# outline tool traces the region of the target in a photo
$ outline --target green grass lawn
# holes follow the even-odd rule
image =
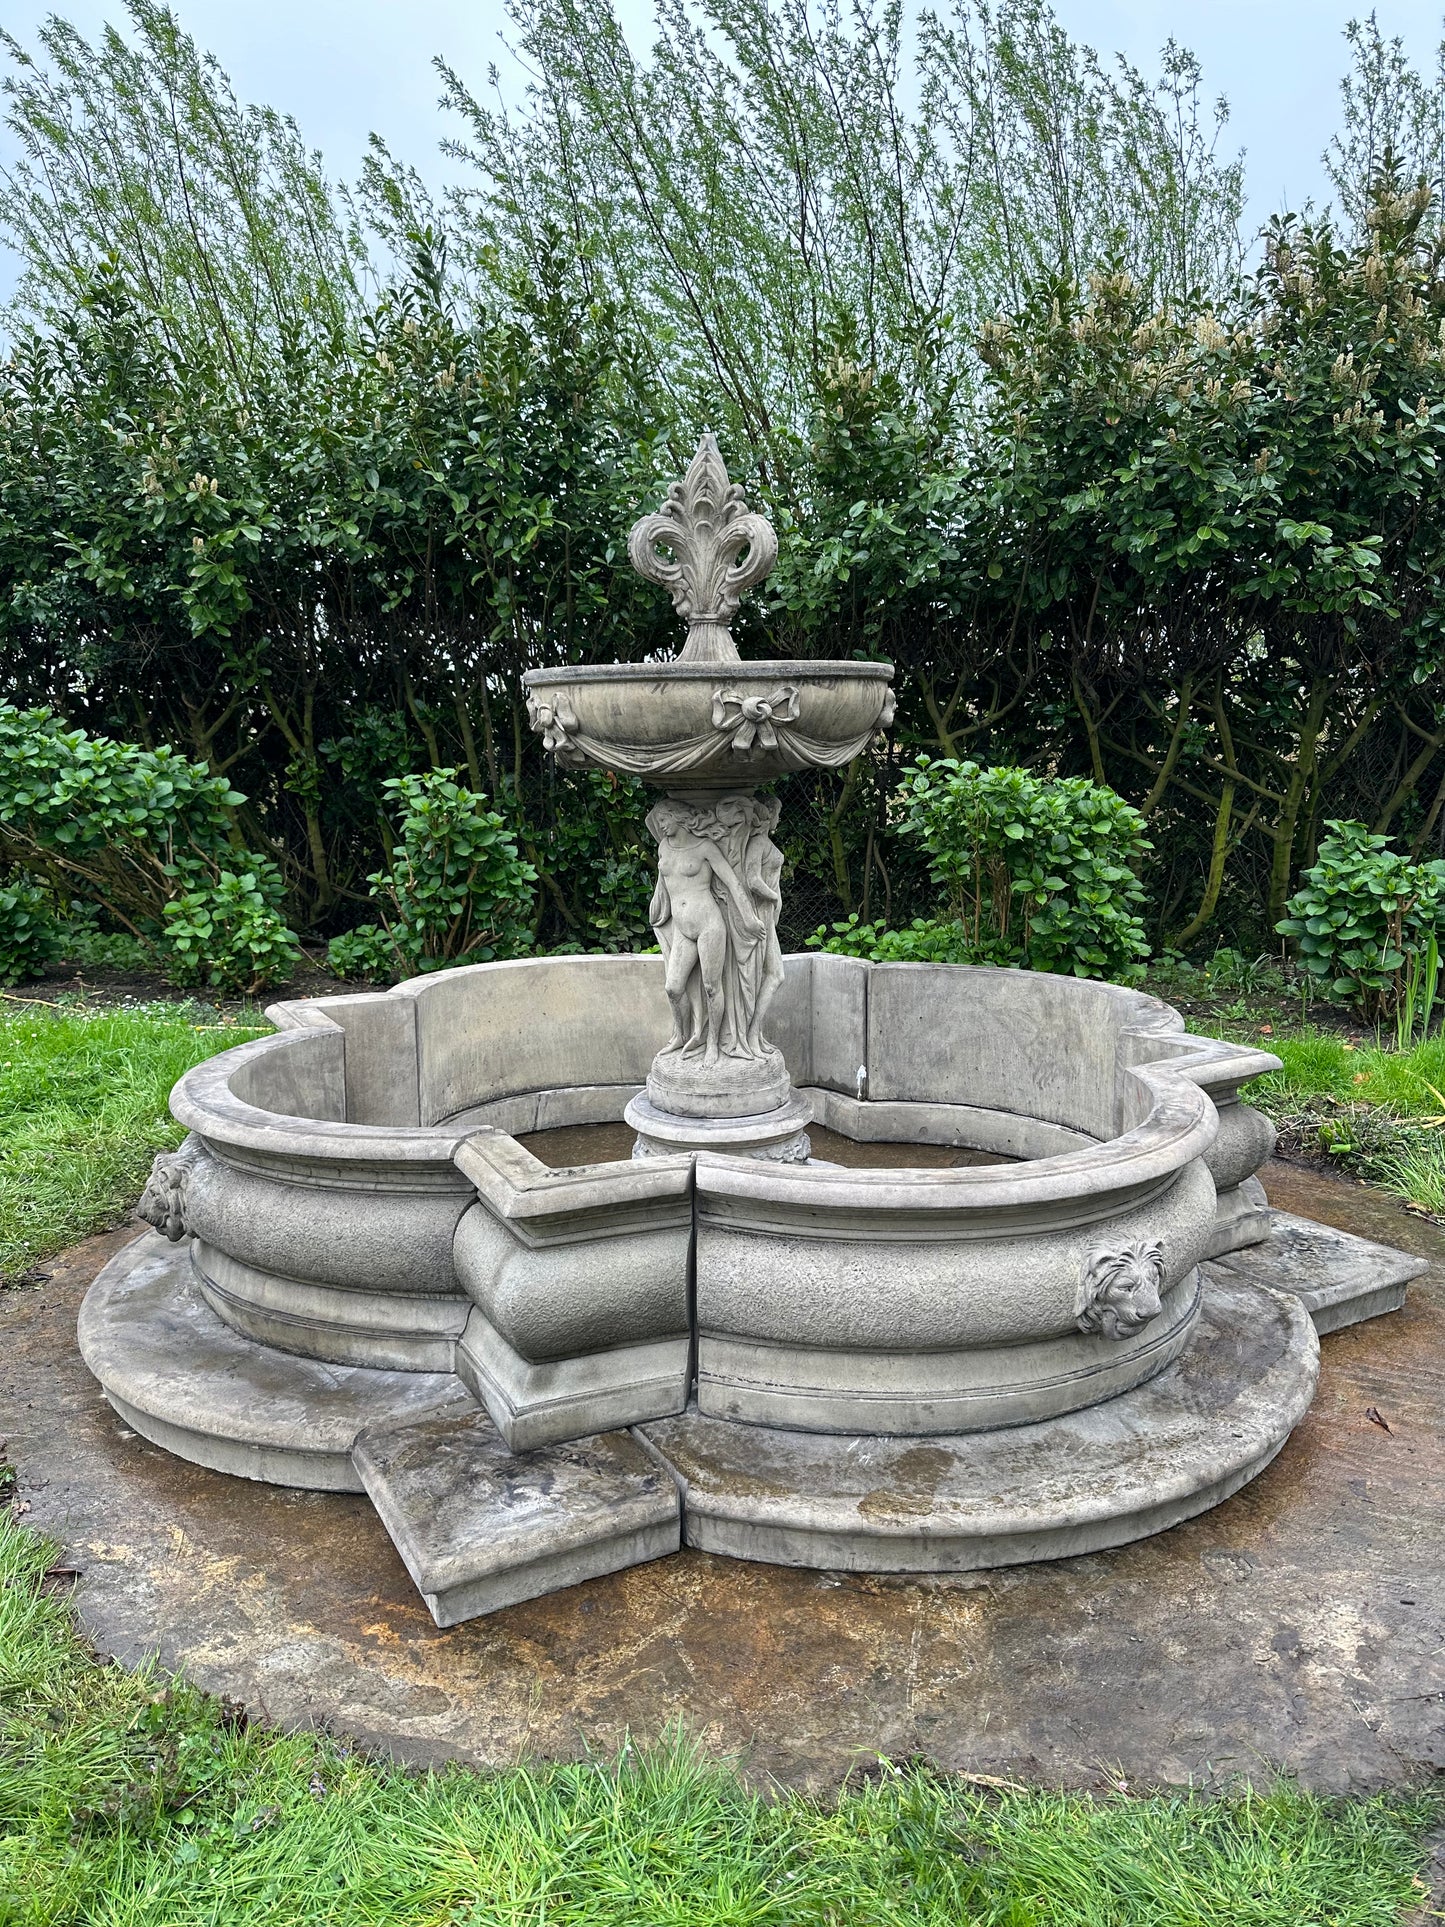
[[[1096,1798],[967,1783],[916,1767],[883,1770],[834,1799],[764,1798],[681,1740],[578,1764],[416,1773],[367,1759],[333,1739],[251,1727],[190,1687],[96,1661],[77,1636],[62,1584],[43,1578],[51,1554],[38,1537],[4,1519],[0,1538],[0,1915],[9,1927],[185,1927],[229,1923],[490,1927],[825,1927],[1200,1927],[1387,1927],[1420,1901],[1421,1833],[1440,1813],[1430,1797],[1326,1803],[1284,1784],[1265,1794]]]
[[[205,1005],[164,1003],[120,1009],[88,1008],[57,1009],[0,999],[0,1281],[9,1280],[89,1233],[121,1221],[140,1193],[155,1152],[179,1143],[182,1133],[166,1109],[169,1089],[183,1072],[209,1055],[270,1029],[224,1020]]]
[[[1260,1044],[1282,1058],[1283,1071],[1251,1083],[1244,1094],[1306,1147],[1329,1153],[1341,1163],[1419,1208],[1445,1219],[1445,1035],[1437,1035],[1403,1053],[1309,1028],[1262,1037],[1256,1029],[1232,1031],[1244,1041]]]
[[[77,1635],[62,1577],[45,1578],[54,1552],[0,1507],[0,1921],[7,1927],[186,1927],[192,1923],[567,1927],[613,1922],[633,1927],[906,1927],[1200,1927],[1387,1927],[1420,1901],[1421,1834],[1441,1816],[1429,1798],[1327,1803],[1282,1784],[1266,1794],[1094,1798],[964,1782],[919,1767],[885,1768],[829,1801],[763,1797],[681,1740],[579,1764],[417,1774],[366,1758],[333,1739],[257,1728],[183,1683],[97,1661]],[[12,1275],[125,1214],[142,1186],[153,1152],[180,1136],[165,1107],[170,1084],[192,1063],[260,1031],[195,1005],[59,1010],[0,1004],[0,1263]],[[1439,1044],[1412,1066],[1309,1035],[1272,1041],[1288,1068],[1268,1085],[1272,1107],[1367,1097],[1394,1116],[1416,1112],[1419,1080],[1445,1073]]]

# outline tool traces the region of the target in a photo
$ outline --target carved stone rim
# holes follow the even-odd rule
[[[527,689],[552,687],[579,682],[629,682],[652,683],[669,681],[725,683],[731,685],[744,681],[775,683],[782,677],[799,684],[811,681],[833,682],[853,678],[865,681],[891,682],[895,666],[890,662],[789,659],[772,659],[722,663],[685,663],[674,661],[646,664],[611,664],[529,670],[522,679]]]
[[[1119,1208],[1121,1194],[1139,1201],[1174,1182],[1183,1166],[1206,1151],[1218,1128],[1212,1091],[1280,1067],[1271,1053],[1190,1034],[1180,1013],[1148,994],[1121,986],[1081,983],[1079,988],[1127,1001],[1132,1016],[1120,1033],[1157,1041],[1159,1056],[1128,1071],[1149,1092],[1149,1115],[1125,1134],[1005,1167],[842,1169],[808,1168],[789,1181],[780,1167],[769,1167],[764,1204],[823,1210],[830,1223],[857,1207],[873,1214],[972,1219],[996,1210],[1004,1220],[1056,1203],[1077,1211],[1076,1222],[1089,1223]],[[184,1073],[172,1092],[171,1113],[223,1159],[254,1153],[257,1170],[276,1162],[275,1176],[287,1182],[286,1167],[315,1168],[329,1184],[333,1172],[359,1170],[369,1186],[380,1171],[402,1188],[452,1173],[455,1150],[478,1126],[374,1126],[288,1117],[251,1104],[230,1090],[231,1079],[258,1054],[304,1048],[316,1033],[341,1030],[325,1007],[359,994],[379,1002],[430,995],[448,979],[476,978],[481,986],[495,972],[609,971],[635,959],[600,955],[514,959],[467,965],[409,980],[386,991],[278,1002],[267,1008],[278,1033],[233,1047]],[[698,1189],[712,1197],[758,1200],[763,1165],[707,1151],[698,1155]],[[981,976],[1008,975],[990,966],[867,963],[838,959],[864,972],[906,973],[942,969]],[[853,1205],[841,1195],[852,1188]]]

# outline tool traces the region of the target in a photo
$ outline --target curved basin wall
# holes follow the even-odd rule
[[[885,1111],[895,1134],[982,1144],[1028,1158],[1017,1166],[937,1171],[796,1170],[712,1157],[697,1163],[698,1404],[715,1416],[804,1430],[885,1433],[947,1433],[1032,1422],[1113,1396],[1161,1370],[1185,1344],[1198,1310],[1198,1262],[1212,1252],[1218,1204],[1208,1157],[1218,1132],[1216,1108],[1189,1068],[1220,1048],[1184,1037],[1181,1019],[1157,1001],[1119,987],[1018,972],[905,965],[872,967],[864,980],[868,1101],[825,1099],[826,1120],[843,1128]],[[1122,1047],[1126,1033],[1143,1027],[1149,1048]],[[1250,1069],[1232,1052],[1234,1076]]]
[[[461,1138],[423,1130],[360,1126],[345,1120],[345,1036],[329,1018],[308,1023],[222,1054],[187,1073],[172,1092],[171,1111],[194,1135],[172,1177],[179,1223],[192,1239],[192,1262],[203,1296],[228,1324],[263,1343],[335,1363],[447,1371],[470,1308],[457,1283],[451,1252],[457,1224],[475,1193],[452,1160]]]
[[[172,1109],[196,1136],[173,1179],[202,1291],[226,1322],[266,1344],[338,1362],[463,1371],[515,1444],[674,1410],[686,1392],[696,1284],[699,1401],[729,1416],[827,1429],[924,1432],[1017,1422],[1098,1400],[1162,1368],[1186,1340],[1197,1304],[1196,1262],[1219,1246],[1215,1179],[1238,1186],[1262,1155],[1257,1115],[1234,1100],[1238,1083],[1274,1060],[1184,1035],[1182,1019],[1155,1000],[1112,986],[1021,973],[791,957],[770,1028],[824,1121],[856,1137],[978,1145],[1028,1160],[1004,1169],[845,1172],[705,1156],[549,1170],[514,1142],[514,1132],[621,1116],[666,1030],[657,957],[537,959],[441,972],[386,992],[274,1006],[280,1033],[212,1059],[180,1080]],[[1098,1320],[1088,1294],[1112,1263],[1112,1295],[1139,1293],[1129,1315]]]
[[[658,959],[617,958],[521,961],[441,973],[381,993],[277,1005],[269,1012],[282,1033],[212,1059],[179,1081],[171,1107],[195,1138],[177,1179],[199,1287],[215,1311],[236,1329],[271,1346],[331,1361],[416,1370],[453,1370],[470,1321],[474,1349],[542,1398],[542,1380],[579,1356],[603,1349],[650,1347],[646,1372],[657,1380],[657,1345],[667,1347],[668,1403],[635,1414],[618,1407],[609,1424],[678,1408],[692,1347],[688,1308],[691,1162],[662,1159],[639,1191],[629,1162],[588,1186],[570,1186],[476,1114],[501,1107],[510,1130],[617,1117],[644,1079],[663,1000]],[[494,1187],[456,1163],[468,1139],[492,1140],[507,1169]],[[477,1321],[492,1325],[484,1346]]]

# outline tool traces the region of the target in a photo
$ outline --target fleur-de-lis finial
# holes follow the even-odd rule
[[[633,566],[641,575],[666,587],[689,629],[680,661],[737,662],[740,658],[731,634],[731,623],[744,592],[766,577],[777,557],[777,534],[764,516],[748,510],[741,488],[730,483],[714,434],[705,432],[684,478],[671,484],[660,510],[639,520],[630,532],[628,548]],[[671,558],[659,554],[659,545],[671,550]]]

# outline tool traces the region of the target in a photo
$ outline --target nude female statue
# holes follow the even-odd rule
[[[719,1061],[725,1014],[724,975],[729,961],[730,935],[725,903],[736,912],[737,926],[750,941],[762,938],[765,929],[735,869],[713,838],[705,834],[706,812],[675,799],[664,799],[648,814],[647,823],[659,845],[658,883],[648,913],[664,957],[666,992],[672,1012],[672,1034],[662,1053],[704,1051],[704,1062],[711,1067]]]

